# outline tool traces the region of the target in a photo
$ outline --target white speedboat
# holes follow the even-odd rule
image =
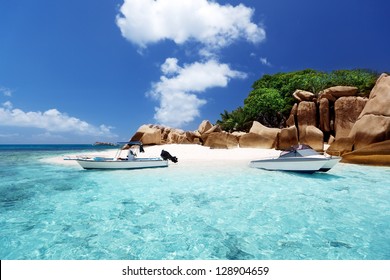
[[[318,171],[327,172],[338,163],[342,159],[339,157],[329,156],[321,154],[317,152],[307,145],[296,145],[287,150],[281,152],[280,157],[267,158],[251,161],[250,164],[251,167],[269,170],[287,171],[300,172],[313,173]]]
[[[144,158],[138,157],[138,152],[144,152],[143,147],[141,142],[137,141],[133,142],[120,143],[125,145],[119,149],[116,154],[113,158],[101,157],[96,157],[88,158],[84,157],[75,159],[82,168],[87,169],[138,169],[147,168],[168,167],[168,159],[172,160],[173,162],[177,162],[177,158],[172,156],[167,152],[163,150],[162,153],[162,157],[148,158]],[[123,158],[122,155],[123,151],[127,151],[127,155]]]

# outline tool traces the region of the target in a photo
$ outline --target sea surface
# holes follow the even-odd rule
[[[125,171],[88,171],[76,166],[50,164],[44,159],[65,154],[90,153],[100,148],[88,145],[0,145],[0,259],[45,260],[163,260],[258,259],[283,260],[390,260],[390,168],[339,164],[329,172],[309,175],[293,173],[264,171],[250,168],[245,164],[224,163],[216,164],[208,162],[191,165],[179,163],[171,164],[168,168]]]

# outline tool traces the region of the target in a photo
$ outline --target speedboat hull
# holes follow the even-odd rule
[[[326,163],[321,167],[319,171],[326,172],[328,171],[336,165],[341,159],[341,157],[328,157]]]
[[[293,157],[291,158],[278,158],[255,160],[250,162],[250,166],[254,168],[258,168],[267,170],[278,171],[305,172],[308,173],[313,173],[319,171],[327,172],[341,159],[337,158],[317,157]]]
[[[107,169],[111,170],[116,169],[134,169],[153,168],[168,167],[168,161],[160,158],[138,158],[131,160],[123,160],[103,159],[105,160],[97,159],[78,159],[76,160],[81,167],[85,169]]]

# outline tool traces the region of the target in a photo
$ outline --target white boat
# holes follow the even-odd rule
[[[120,143],[125,145],[119,149],[116,154],[113,158],[101,157],[96,157],[88,158],[84,157],[75,159],[82,168],[87,169],[138,169],[147,168],[168,167],[168,159],[172,159],[177,161],[177,158],[169,155],[169,153],[163,150],[162,156],[168,154],[169,156],[151,158],[144,158],[138,157],[138,152],[144,152],[143,147],[141,142],[137,141],[133,142]],[[123,151],[127,151],[127,155],[123,158],[122,155]]]
[[[329,156],[321,154],[317,152],[307,145],[295,145],[289,149],[281,152],[280,157],[267,158],[256,160],[250,162],[250,166],[254,168],[258,168],[268,170],[288,171],[299,172],[313,173],[318,171],[327,172],[338,163],[342,159],[339,157]]]

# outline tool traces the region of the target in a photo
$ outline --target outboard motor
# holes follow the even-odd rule
[[[160,155],[163,160],[171,160],[172,162],[177,163],[178,161],[177,157],[173,156],[168,152],[164,150],[163,149]]]

